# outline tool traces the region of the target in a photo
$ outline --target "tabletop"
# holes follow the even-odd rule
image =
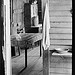
[[[15,46],[24,47],[28,47],[32,45],[33,45],[33,43],[38,41],[41,40],[42,40],[42,33],[23,33],[25,34],[17,35],[11,35],[11,46]]]

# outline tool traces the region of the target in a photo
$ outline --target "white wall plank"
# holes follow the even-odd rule
[[[50,40],[50,44],[55,45],[53,44],[62,45],[72,45],[72,40]]]
[[[49,3],[52,4],[52,3],[57,4],[64,4],[62,5],[67,4],[72,4],[72,0],[49,0]]]
[[[50,34],[50,39],[72,39],[72,34]]]
[[[51,23],[51,28],[72,28],[72,23]]]
[[[72,64],[71,63],[67,63],[61,62],[63,63],[51,63],[50,66],[52,68],[65,68],[72,69]]]
[[[71,16],[73,15],[69,12],[71,11],[50,11],[50,16],[58,16],[62,17],[65,16],[63,17]]]
[[[17,9],[23,8],[24,4],[23,6],[23,0],[17,0]]]
[[[71,10],[73,8],[70,6],[50,6],[50,10]]]
[[[13,0],[13,10],[17,8],[17,0]]]
[[[50,72],[58,73],[65,74],[63,73],[70,74],[72,73],[72,69],[60,68],[50,68]]]
[[[23,9],[16,9],[12,11],[15,13],[22,13],[23,11]]]
[[[72,17],[50,17],[50,21],[61,22],[72,22]]]
[[[72,48],[72,46],[62,45],[50,45],[50,48],[48,49],[52,50],[56,48],[67,49],[68,48]]]
[[[50,6],[59,6],[57,5],[62,6],[64,5],[65,6],[72,6],[72,2],[59,2],[53,3],[55,2],[50,1]]]
[[[62,28],[64,29],[60,28],[51,28],[50,31],[50,33],[58,33],[56,34],[61,33],[59,34],[64,33],[72,34],[72,29]]]

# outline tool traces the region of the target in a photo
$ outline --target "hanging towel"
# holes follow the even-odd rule
[[[42,42],[42,47],[45,49],[43,50],[47,50],[50,46],[50,39],[49,35],[50,25],[49,12],[48,4],[46,3],[44,16],[43,27],[43,34],[42,39],[43,37]]]

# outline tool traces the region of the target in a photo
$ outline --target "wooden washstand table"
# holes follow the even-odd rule
[[[42,51],[41,47],[42,33],[25,33],[20,35],[20,39],[16,39],[16,36],[12,36],[11,34],[11,46],[16,47],[24,48],[25,50],[25,67],[24,70],[27,66],[27,49],[31,46],[33,46],[35,42],[39,41],[40,43],[40,57],[41,55],[41,49]],[[20,52],[19,50],[19,54],[20,56]]]

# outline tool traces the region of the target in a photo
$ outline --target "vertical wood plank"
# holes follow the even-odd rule
[[[43,75],[49,75],[49,63],[50,65],[49,60],[49,50],[43,50]]]
[[[49,59],[50,55],[49,57],[50,53],[49,55],[49,49],[45,50],[43,48],[43,75],[49,75],[49,66],[50,62]],[[44,20],[44,15],[45,7],[46,3],[50,1],[46,0],[42,0],[42,17]]]
[[[12,75],[11,60],[11,49],[10,36],[10,0],[6,0],[8,1],[5,0],[6,9],[6,49],[5,47],[6,53],[6,69],[7,75]]]

